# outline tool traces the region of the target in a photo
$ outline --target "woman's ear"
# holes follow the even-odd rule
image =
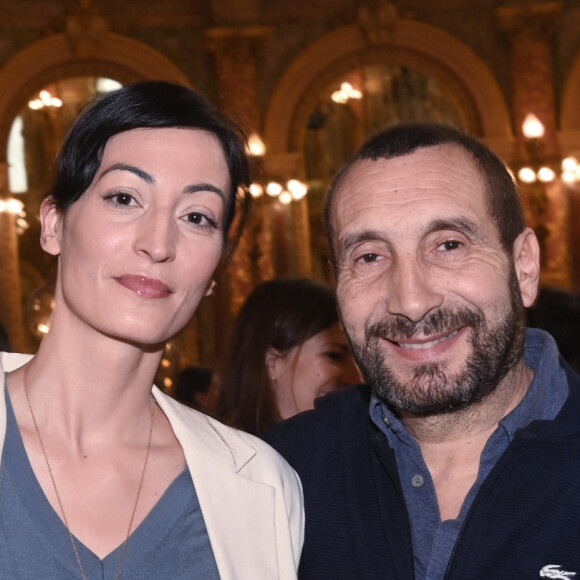
[[[282,356],[280,352],[272,347],[270,347],[266,352],[265,358],[265,362],[269,380],[273,383],[278,379],[280,375],[281,367],[280,363]]]
[[[527,307],[531,306],[534,302],[536,298],[538,290],[540,275],[540,250],[538,241],[534,232],[531,228],[527,227],[523,231],[516,239],[513,246],[513,257],[515,269],[519,284],[523,305]]]
[[[56,207],[54,200],[50,196],[42,202],[40,209],[41,234],[40,239],[40,244],[44,251],[53,255],[59,255],[61,250],[60,246],[61,238],[63,215]]]
[[[205,297],[212,295],[216,286],[216,282],[213,278],[208,285],[204,294]]]

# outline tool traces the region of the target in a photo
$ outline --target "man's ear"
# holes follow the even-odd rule
[[[49,197],[43,200],[40,209],[40,215],[41,229],[40,244],[44,251],[53,255],[59,255],[61,250],[60,244],[61,240],[62,225],[63,219],[63,214],[57,209],[53,199]]]
[[[540,250],[538,240],[534,232],[531,228],[527,227],[523,231],[516,239],[513,246],[513,256],[516,274],[518,279],[520,291],[523,303],[525,307],[531,306],[534,302],[536,298],[538,290],[540,275]]]

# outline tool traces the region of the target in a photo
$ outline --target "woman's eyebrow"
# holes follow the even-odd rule
[[[194,193],[198,192],[207,191],[213,192],[217,194],[226,202],[226,197],[222,189],[212,184],[208,183],[196,183],[187,186],[183,189],[184,193]]]
[[[130,172],[149,184],[155,184],[155,178],[147,172],[133,165],[124,163],[115,163],[108,168],[100,175],[99,180],[107,174],[114,171],[125,171]],[[225,193],[218,187],[209,183],[195,183],[185,187],[183,191],[185,193],[194,193],[204,191],[209,191],[218,194],[225,202],[226,198]]]
[[[126,171],[131,173],[135,175],[144,181],[149,184],[155,183],[154,177],[145,171],[133,165],[124,163],[115,163],[105,170],[102,173],[99,178],[100,179],[109,173],[116,171]]]

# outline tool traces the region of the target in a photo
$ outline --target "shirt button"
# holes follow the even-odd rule
[[[387,416],[383,415],[382,419],[384,424],[388,427],[390,427],[391,424],[389,418]]]
[[[424,482],[424,478],[420,475],[415,475],[412,479],[412,486],[416,488],[419,488],[423,486]]]

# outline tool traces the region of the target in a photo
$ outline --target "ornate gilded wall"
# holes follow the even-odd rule
[[[553,162],[568,154],[580,155],[580,3],[576,0],[294,0],[164,0],[70,0],[0,0],[0,199],[12,197],[7,184],[6,148],[13,119],[40,90],[78,77],[109,77],[123,83],[156,78],[191,84],[235,118],[247,132],[261,135],[268,150],[257,163],[257,176],[264,180],[297,178],[308,182],[311,191],[304,200],[284,206],[267,196],[254,200],[246,229],[231,260],[220,275],[217,293],[205,302],[195,320],[174,343],[182,362],[217,362],[231,321],[244,298],[257,281],[277,275],[310,275],[330,282],[325,242],[318,223],[329,168],[335,168],[372,127],[372,119],[394,119],[378,109],[405,105],[412,115],[435,116],[445,110],[448,119],[481,137],[514,169],[527,162]],[[544,283],[580,290],[580,207],[578,186],[556,182],[548,186],[521,186],[529,223],[543,235]],[[33,285],[43,281],[53,266],[35,254],[34,243],[17,233],[10,215],[0,213],[0,323],[8,328],[15,349],[33,351],[37,343],[25,318]],[[363,104],[331,105],[330,90],[347,79],[367,91]],[[530,159],[530,148],[520,129],[523,118],[532,111],[546,127],[541,148]],[[32,222],[45,180],[39,166],[37,192],[28,196],[27,219]],[[382,85],[372,101],[370,90]]]

